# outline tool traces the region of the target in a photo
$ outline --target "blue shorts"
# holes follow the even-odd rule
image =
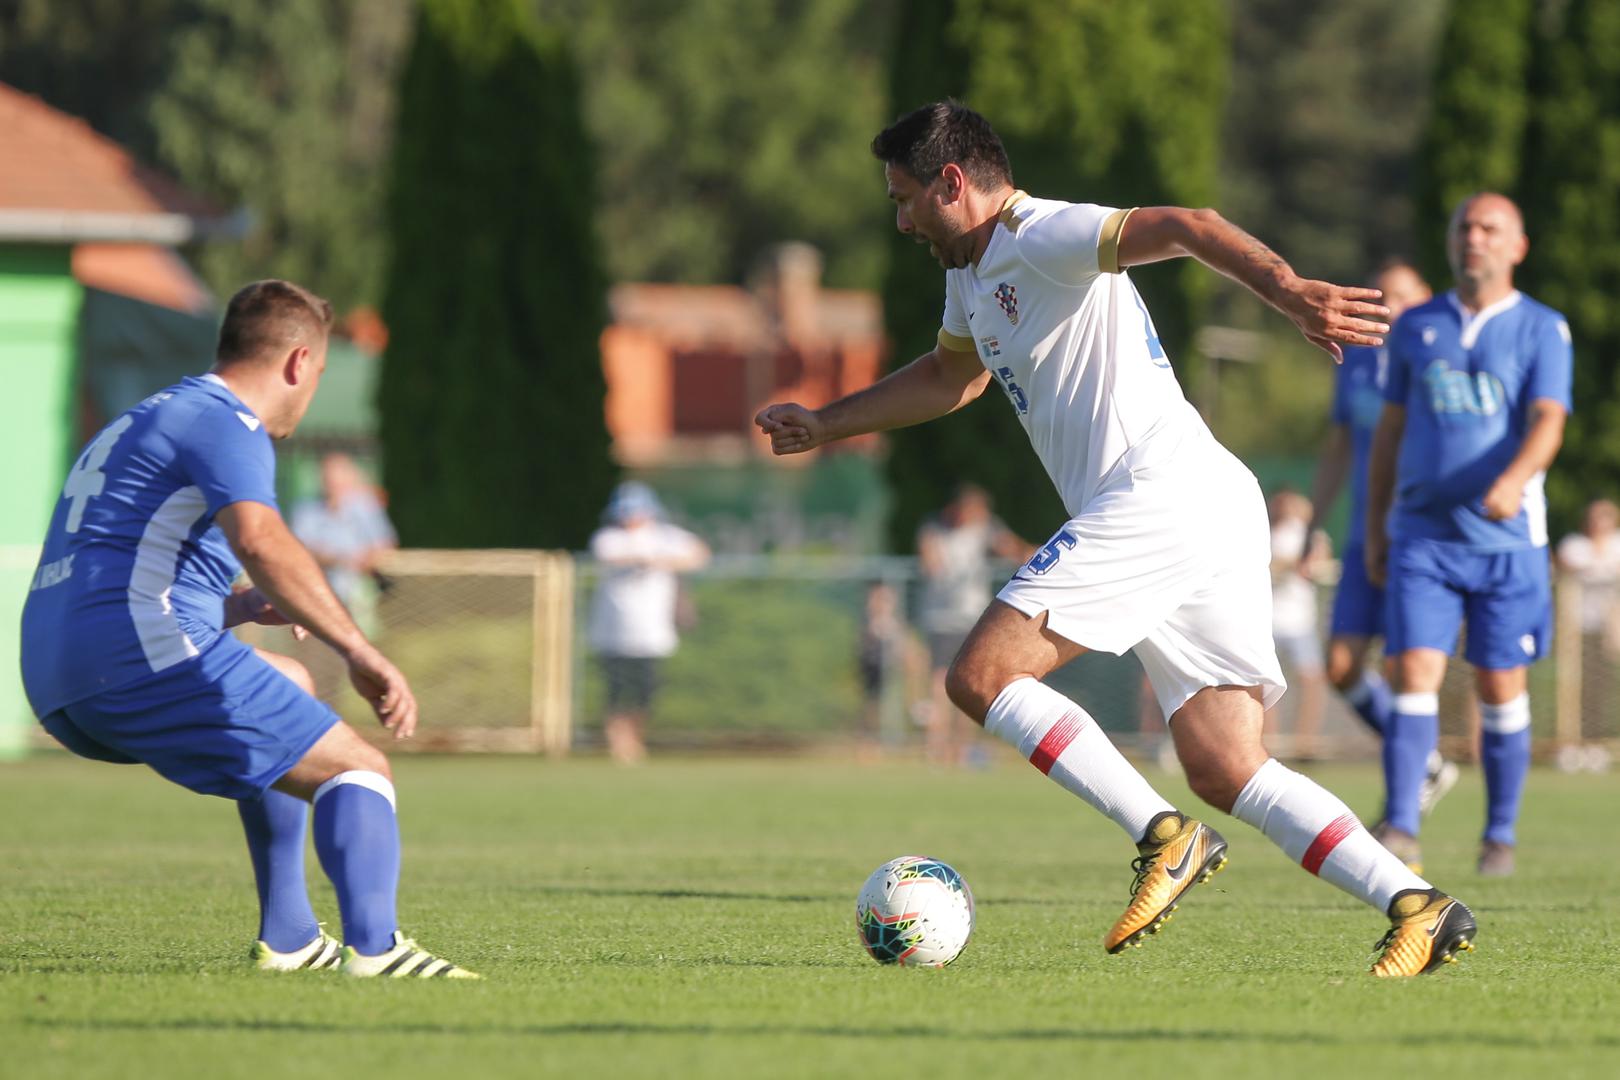
[[[1476,667],[1491,670],[1509,670],[1525,666],[1546,653],[1552,635],[1548,553],[1543,547],[1481,553],[1457,544],[1425,540],[1396,541],[1390,550],[1387,595],[1387,652],[1393,654],[1412,648],[1435,648],[1449,654],[1455,649],[1460,625],[1466,619],[1468,632],[1464,657]]]
[[[337,713],[307,693],[228,633],[198,657],[140,681],[69,705],[42,718],[42,725],[59,743],[79,756],[103,761],[146,764],[166,778],[199,793],[235,799],[257,798],[304,756],[338,720]]]
[[[1334,598],[1330,627],[1330,637],[1356,636],[1361,637],[1377,637],[1384,633],[1386,603],[1384,590],[1372,584],[1366,575],[1364,545],[1357,543],[1346,547],[1342,559],[1342,575]]]

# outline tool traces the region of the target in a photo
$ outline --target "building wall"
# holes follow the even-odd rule
[[[20,754],[33,721],[17,674],[21,610],[47,525],[74,451],[78,319],[83,291],[71,275],[69,247],[0,244],[0,378],[4,379],[5,401],[0,406],[0,460],[5,474],[0,486],[0,665],[0,758]]]

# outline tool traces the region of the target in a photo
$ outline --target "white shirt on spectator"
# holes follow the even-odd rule
[[[706,550],[701,540],[688,531],[664,522],[652,521],[629,528],[617,525],[604,526],[592,536],[590,552],[600,565],[600,579],[592,602],[587,635],[589,647],[599,654],[628,657],[657,658],[670,656],[677,647],[676,614],[678,587],[676,572],[647,562],[690,558]]]
[[[1581,624],[1584,633],[1599,633],[1603,631],[1620,587],[1620,534],[1611,534],[1601,547],[1585,534],[1575,533],[1564,538],[1557,547],[1558,562],[1576,577],[1582,587]]]

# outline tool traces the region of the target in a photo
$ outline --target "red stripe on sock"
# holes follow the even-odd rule
[[[1317,835],[1302,858],[1301,866],[1313,875],[1318,874],[1321,867],[1334,849],[1361,824],[1353,814],[1346,814],[1334,820]]]
[[[1031,764],[1044,774],[1049,774],[1057,760],[1073,741],[1086,723],[1080,711],[1072,711],[1059,719],[1048,731],[1029,758]]]

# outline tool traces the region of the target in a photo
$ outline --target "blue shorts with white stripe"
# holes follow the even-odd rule
[[[172,781],[200,793],[235,799],[255,798],[299,761],[339,717],[330,707],[312,697],[228,633],[195,658],[133,683],[71,704],[46,716],[41,723],[56,740],[79,756],[105,761],[145,764]]]

